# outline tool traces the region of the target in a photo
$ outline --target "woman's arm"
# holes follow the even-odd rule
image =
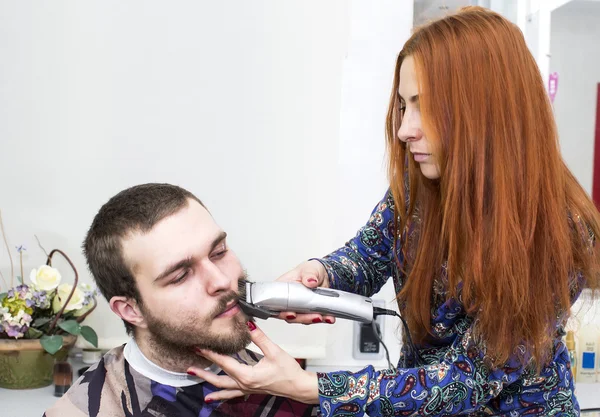
[[[484,363],[485,352],[473,340],[471,327],[458,338],[437,363],[421,367],[393,370],[376,371],[373,367],[369,366],[357,373],[344,372],[318,373],[320,403],[323,414],[328,417],[352,415],[361,416],[367,413],[370,417],[397,415],[462,415],[478,411],[500,394],[503,389],[521,377],[524,371],[516,357],[511,358],[503,367],[492,370]]]
[[[391,275],[395,274],[396,264],[394,257],[395,209],[393,197],[389,189],[383,198],[373,210],[369,219],[365,226],[361,227],[354,238],[350,239],[343,247],[318,260],[323,264],[328,274],[329,287],[367,296],[371,296],[380,290]]]

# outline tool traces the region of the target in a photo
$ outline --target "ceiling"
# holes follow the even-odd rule
[[[472,5],[481,4],[481,1],[473,0],[414,0],[414,24],[418,26],[427,22],[444,16],[449,13],[453,13],[462,7]]]
[[[414,0],[414,23],[416,26],[421,25],[431,20],[437,19],[442,17],[449,13],[455,12],[462,7],[472,5],[480,5],[485,7],[489,7],[493,0]],[[600,3],[600,0],[572,0],[564,6],[573,7],[584,7],[585,4],[596,3]],[[515,0],[504,0],[506,4],[515,3]]]

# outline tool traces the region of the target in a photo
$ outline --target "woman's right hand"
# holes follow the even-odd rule
[[[301,283],[309,288],[324,287],[329,288],[328,274],[323,265],[318,260],[310,260],[302,263],[292,270],[279,277],[276,281],[293,282]],[[285,320],[290,323],[296,323],[309,324],[325,322],[331,324],[335,322],[335,317],[331,316],[323,316],[319,314],[307,314],[292,312],[282,312],[279,316],[280,319]]]

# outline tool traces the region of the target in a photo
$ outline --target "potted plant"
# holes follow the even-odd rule
[[[59,249],[54,249],[48,255],[46,264],[32,270],[30,274],[30,283],[26,284],[21,277],[20,284],[11,288],[5,293],[0,294],[0,388],[23,389],[44,387],[52,383],[54,361],[64,361],[79,335],[96,347],[98,342],[96,333],[92,328],[80,324],[96,307],[96,291],[85,285],[78,285],[78,272],[69,257]],[[75,273],[74,284],[62,283],[61,273],[52,266],[52,256],[57,253],[63,255]],[[21,254],[24,248],[18,248]]]

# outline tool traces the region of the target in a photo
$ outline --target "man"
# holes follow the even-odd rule
[[[274,396],[255,395],[223,402],[204,401],[205,396],[217,389],[213,385],[185,372],[191,366],[202,367],[215,373],[222,372],[195,352],[196,347],[234,356],[240,363],[255,364],[258,356],[245,348],[251,340],[246,317],[237,304],[238,280],[245,277],[242,265],[227,243],[226,234],[217,224],[199,199],[181,187],[165,184],[145,184],[126,189],[109,200],[95,216],[83,246],[89,268],[100,290],[109,302],[111,310],[123,319],[131,339],[127,344],[109,351],[98,364],[92,366],[54,406],[45,413],[46,417],[65,416],[261,416],[317,416],[317,407]]]

